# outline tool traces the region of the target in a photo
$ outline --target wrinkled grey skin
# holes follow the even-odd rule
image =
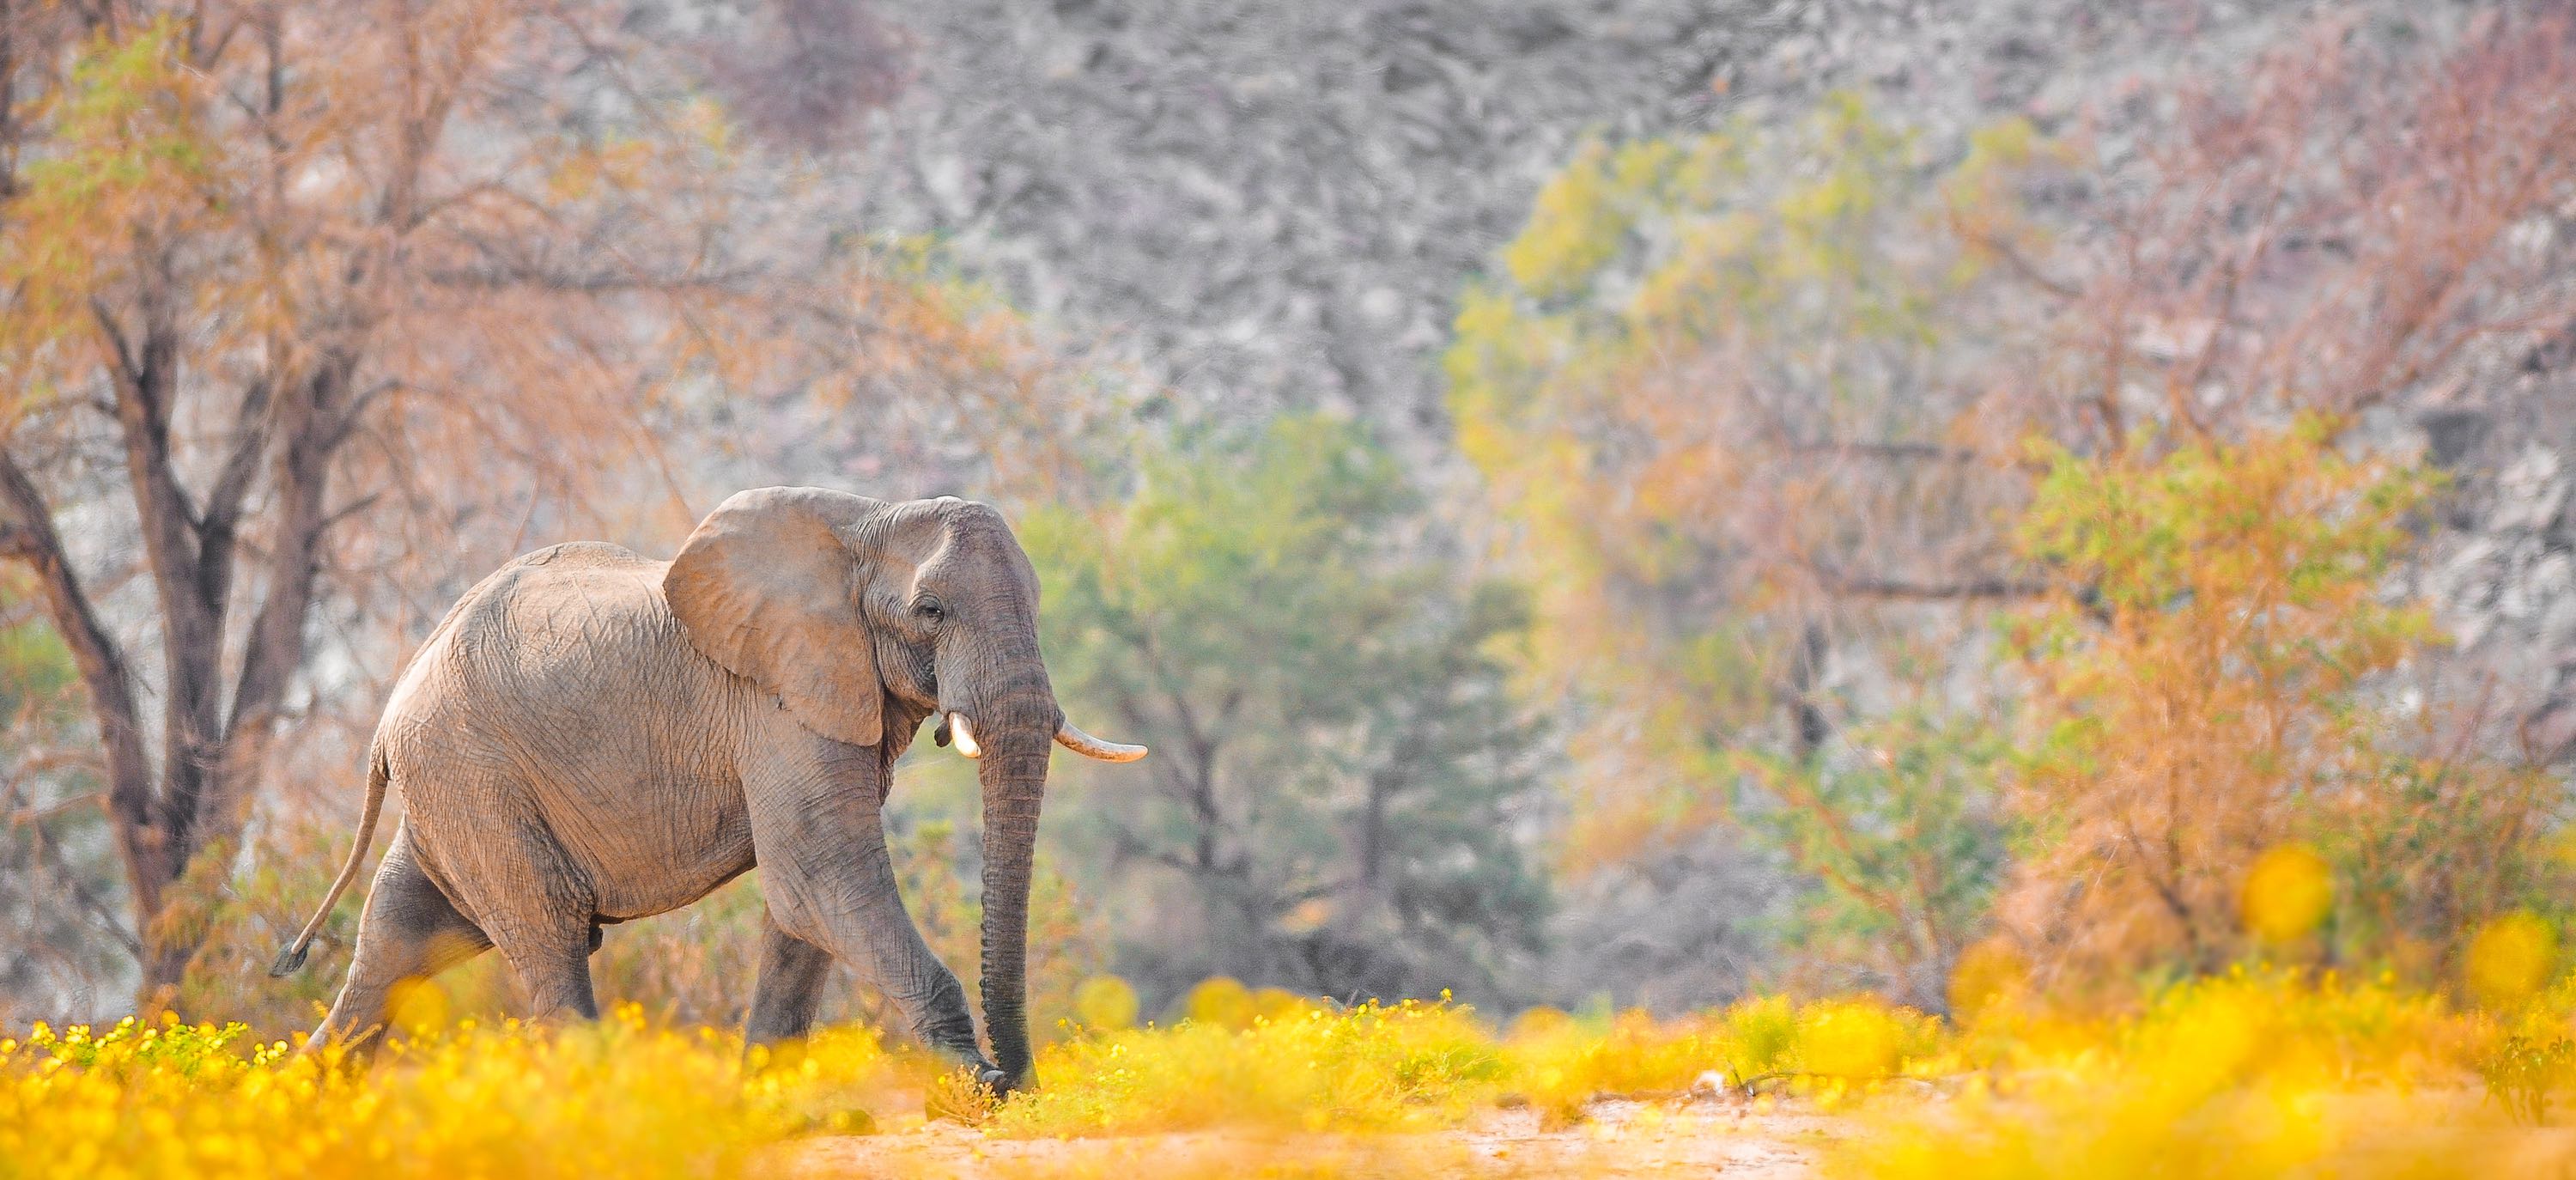
[[[831,958],[845,962],[894,1001],[918,1037],[1002,1090],[1024,1083],[1031,1063],[1024,1011],[1025,920],[1035,829],[1059,713],[1035,636],[1038,589],[1031,565],[997,511],[957,499],[891,503],[812,488],[765,488],[729,498],[666,564],[597,542],[557,545],[512,562],[466,593],[416,656],[393,693],[371,749],[370,801],[358,848],[333,898],[355,870],[387,781],[404,791],[407,810],[373,883],[346,983],[313,1043],[365,1043],[381,1026],[390,989],[497,946],[519,978],[537,1017],[598,1012],[587,964],[601,926],[683,907],[758,864],[768,909],[748,1037],[755,1045],[801,1036],[811,1026]],[[961,983],[926,947],[900,898],[880,819],[893,763],[932,713],[965,713],[979,741],[985,829],[983,991],[993,1058],[983,1057]],[[280,958],[280,972],[300,963],[310,930]]]

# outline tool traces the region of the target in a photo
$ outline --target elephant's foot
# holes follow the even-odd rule
[[[961,1073],[971,1078],[996,1099],[1006,1097],[1016,1088],[1015,1079],[984,1056],[979,1047],[958,1048],[932,1043],[933,1053],[952,1073]]]
[[[980,1124],[988,1118],[1019,1088],[1006,1072],[988,1063],[971,1062],[962,1064],[943,1074],[929,1086],[925,1095],[924,1115],[932,1120],[947,1119],[971,1125]]]
[[[314,1030],[297,1050],[297,1056],[319,1061],[327,1067],[354,1073],[366,1073],[385,1041],[388,1027],[381,1019],[355,1031],[336,1031],[326,1016],[324,1024]]]

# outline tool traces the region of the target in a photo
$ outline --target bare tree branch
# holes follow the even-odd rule
[[[87,692],[106,755],[110,810],[119,823],[120,844],[139,895],[151,902],[158,887],[160,862],[166,853],[152,804],[151,775],[129,663],[123,651],[102,624],[70,563],[43,497],[12,456],[0,450],[0,506],[7,508],[11,554],[31,567],[43,589],[49,622],[72,656]]]

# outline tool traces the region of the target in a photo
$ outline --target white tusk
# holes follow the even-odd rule
[[[1121,763],[1139,760],[1148,754],[1146,746],[1105,741],[1089,735],[1068,721],[1063,721],[1055,736],[1057,742],[1074,751],[1098,760]]]
[[[972,733],[969,720],[963,713],[951,712],[948,716],[952,736],[956,750],[969,759],[979,759],[983,753]]]

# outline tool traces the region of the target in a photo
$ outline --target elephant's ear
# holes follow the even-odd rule
[[[882,686],[859,600],[858,560],[847,541],[862,521],[883,510],[882,502],[824,489],[775,487],[741,491],[724,502],[700,524],[671,563],[663,582],[664,594],[696,651],[775,695],[800,723],[817,734],[854,745],[874,746],[882,739]]]

